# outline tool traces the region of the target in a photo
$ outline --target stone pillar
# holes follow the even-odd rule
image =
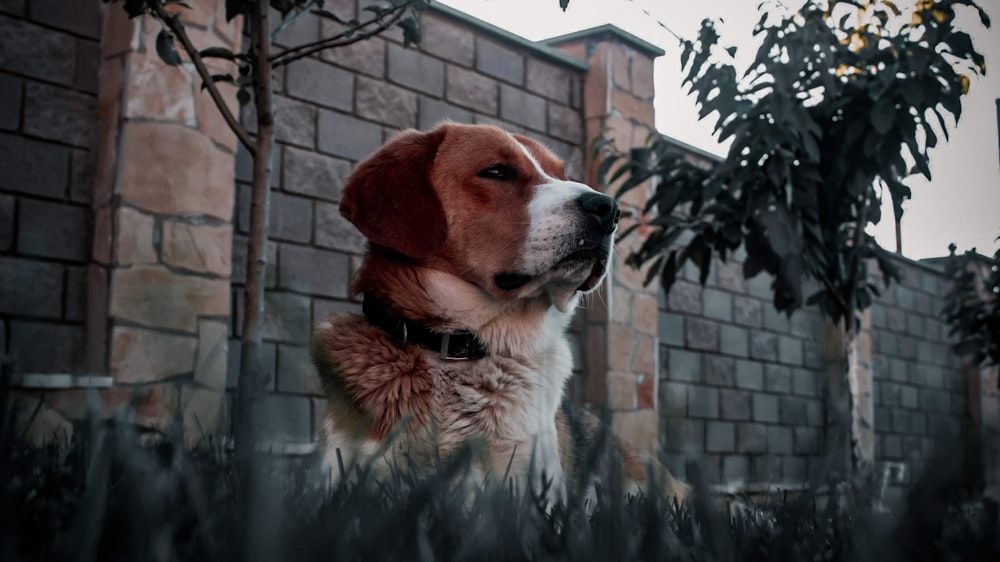
[[[589,301],[586,324],[587,360],[585,399],[592,403],[609,405],[615,431],[642,449],[652,452],[658,444],[657,388],[658,342],[658,282],[643,287],[647,267],[637,271],[624,264],[626,256],[640,245],[646,232],[640,229],[617,245],[610,275],[600,294]],[[548,40],[548,44],[589,63],[590,67],[584,83],[584,117],[588,142],[603,134],[614,140],[616,149],[623,151],[645,144],[649,135],[655,132],[653,98],[653,60],[664,54],[662,50],[612,26],[603,26]],[[651,185],[645,184],[618,198],[623,210],[633,216],[623,220],[620,229],[624,230],[639,216],[650,194]],[[599,160],[588,154],[588,183],[597,187],[596,170]],[[611,195],[616,195],[617,185],[601,186]]]
[[[214,432],[219,422],[225,385],[230,294],[233,195],[236,137],[227,127],[179,45],[184,63],[175,67],[166,66],[157,55],[154,42],[162,24],[148,17],[129,20],[119,3],[107,7],[100,73],[99,109],[101,120],[98,160],[93,198],[94,234],[91,265],[88,270],[88,369],[111,374],[114,387],[103,392],[104,409],[133,400],[137,405],[137,423],[160,430],[177,414],[183,416],[186,442],[191,443]],[[189,0],[192,10],[178,8],[197,48],[221,45],[238,50],[241,25],[224,21],[224,0]],[[238,111],[234,89],[222,83],[221,88],[233,112]],[[231,72],[227,62],[210,58],[213,73]]]
[[[975,426],[978,431],[978,442],[982,457],[981,467],[985,494],[1000,503],[1000,369],[996,366],[973,368],[970,387],[970,411]]]

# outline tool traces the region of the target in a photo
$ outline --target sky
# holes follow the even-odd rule
[[[991,256],[998,246],[994,240],[1000,235],[1000,147],[996,99],[1000,98],[1000,0],[979,0],[993,21],[993,27],[986,31],[973,13],[959,20],[987,61],[987,76],[973,77],[969,94],[963,98],[963,114],[957,126],[950,129],[951,140],[930,150],[931,183],[917,176],[907,179],[914,197],[903,206],[902,237],[903,254],[914,259],[946,255],[948,244],[954,242],[961,251],[974,247]],[[695,103],[681,87],[678,40],[672,34],[694,39],[703,18],[723,19],[718,26],[723,44],[738,46],[737,63],[754,55],[751,31],[759,17],[757,6],[761,0],[570,0],[567,11],[560,11],[559,0],[438,0],[443,3],[533,41],[610,23],[664,49],[667,53],[655,62],[656,84],[656,126],[659,132],[720,156],[726,151],[711,134],[711,117],[699,123]],[[882,211],[886,219],[873,230],[877,239],[885,248],[896,249],[891,207]],[[901,7],[913,0],[896,0]],[[784,5],[795,5],[794,0],[784,0]],[[780,4],[782,0],[770,0],[769,4]]]

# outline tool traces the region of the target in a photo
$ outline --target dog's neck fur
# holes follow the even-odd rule
[[[526,351],[545,352],[545,334],[556,334],[562,338],[578,299],[575,294],[564,312],[555,309],[546,293],[536,297],[507,300],[496,299],[476,285],[453,274],[425,265],[407,262],[392,254],[390,250],[373,247],[359,270],[353,287],[355,292],[370,294],[391,307],[391,311],[401,317],[419,322],[436,331],[445,332],[466,330],[474,334],[490,353],[510,357]]]

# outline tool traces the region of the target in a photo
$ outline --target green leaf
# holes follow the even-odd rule
[[[228,23],[230,21],[242,13],[244,13],[250,4],[250,0],[225,0],[225,18]]]
[[[559,0],[559,4],[560,8],[565,12],[567,8],[570,0]]]
[[[217,47],[210,47],[199,51],[199,55],[203,58],[220,58],[228,60],[235,60],[236,56],[229,48],[215,46]]]
[[[884,135],[891,129],[895,119],[895,111],[892,99],[888,96],[884,95],[878,99],[872,110],[870,116],[870,122],[877,132]]]
[[[130,19],[144,14],[147,9],[147,0],[125,0],[123,6]]]
[[[156,52],[166,65],[175,66],[181,64],[181,59],[175,48],[173,35],[165,28],[160,30],[156,38],[155,43]]]
[[[416,45],[420,43],[421,39],[421,33],[419,23],[417,19],[412,17],[400,20],[397,24],[403,31],[404,47],[408,47],[412,45]]]

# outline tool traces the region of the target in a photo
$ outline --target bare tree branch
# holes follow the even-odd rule
[[[256,156],[256,150],[254,142],[247,131],[243,128],[229,108],[198,51],[189,38],[183,25],[179,20],[179,15],[168,13],[160,2],[149,2],[153,14],[168,27],[180,43],[194,65],[213,101],[229,127],[252,157]]]
[[[285,65],[325,49],[340,47],[352,44],[372,37],[390,28],[401,19],[412,2],[408,2],[394,7],[389,11],[378,15],[371,19],[350,28],[336,35],[287,49],[278,54],[270,57],[274,67]],[[370,31],[360,31],[373,24],[379,25]],[[388,20],[384,20],[386,13],[392,14]]]

